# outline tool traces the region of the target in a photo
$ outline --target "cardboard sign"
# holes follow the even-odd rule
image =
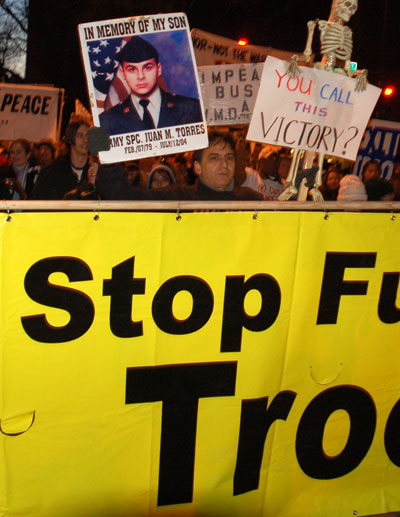
[[[79,25],[80,44],[85,68],[94,125],[103,127],[111,137],[111,150],[98,154],[103,164],[205,148],[208,144],[208,140],[199,84],[187,18],[182,12],[102,21]]]
[[[224,125],[249,124],[251,119],[258,91],[262,73],[263,64],[233,64],[229,65],[204,66],[198,68],[207,123],[209,125]]]
[[[264,67],[260,88],[248,133],[247,139],[266,143],[307,150],[348,159],[355,160],[363,133],[379,96],[381,89],[368,84],[366,91],[354,92],[355,79],[336,73],[300,66],[300,73],[295,80],[287,75],[288,64],[275,58],[268,57]]]
[[[9,140],[13,140],[19,138],[25,138],[33,142],[37,142],[44,138],[57,139],[57,128],[59,89],[45,86],[23,85],[0,83],[0,139]]]

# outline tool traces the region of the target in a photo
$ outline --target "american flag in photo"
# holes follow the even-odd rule
[[[128,96],[129,90],[123,77],[118,72],[119,63],[116,57],[128,39],[122,38],[111,38],[113,39],[91,41],[87,43],[88,52],[90,63],[92,78],[95,90],[96,101],[99,114],[105,109],[111,108],[114,104],[121,102]]]

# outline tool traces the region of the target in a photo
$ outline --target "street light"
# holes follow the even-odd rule
[[[389,98],[391,97],[395,94],[396,90],[396,89],[393,85],[389,85],[384,88],[382,93],[385,98]]]

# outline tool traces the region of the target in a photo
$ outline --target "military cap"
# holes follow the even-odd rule
[[[133,36],[124,46],[117,56],[118,61],[122,64],[124,62],[139,63],[154,58],[158,64],[159,55],[157,51],[149,42],[138,36]]]

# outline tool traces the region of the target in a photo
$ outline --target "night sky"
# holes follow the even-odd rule
[[[66,0],[59,2],[52,0],[30,0],[30,31],[28,45],[27,80],[31,82],[53,84],[66,90],[67,102],[79,98],[87,105],[87,96],[76,26],[80,23],[137,15],[173,12],[186,12],[191,28],[196,28],[236,40],[241,36],[246,36],[250,44],[273,47],[278,49],[303,52],[307,37],[307,21],[311,19],[328,19],[332,0],[144,0]],[[380,86],[393,81],[399,85],[397,97],[386,104],[379,103],[380,110],[379,117],[400,121],[400,46],[398,38],[398,28],[400,17],[400,0],[359,0],[359,7],[349,24],[353,31],[353,61],[357,61],[359,68],[368,68],[370,83]],[[318,51],[318,38],[317,33],[314,37],[314,51]]]

